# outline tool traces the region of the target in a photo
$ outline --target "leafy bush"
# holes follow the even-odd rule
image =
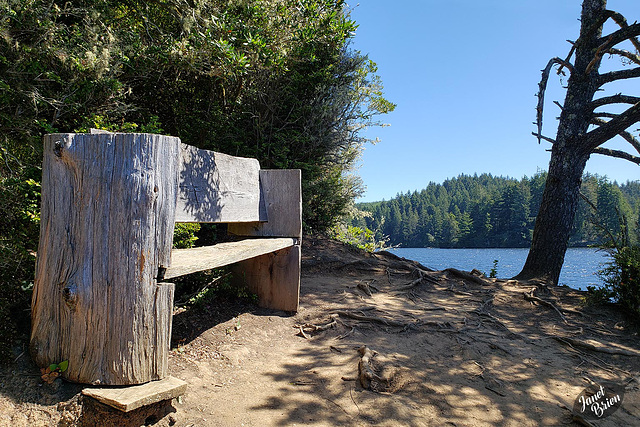
[[[378,241],[375,238],[375,233],[371,230],[365,227],[364,228],[348,225],[340,225],[333,228],[330,232],[330,237],[340,241],[367,251],[372,252],[378,249],[383,249],[387,242],[386,240]]]
[[[198,223],[176,223],[175,226],[173,242],[173,247],[178,249],[187,248],[191,248],[195,246],[195,242],[199,239],[196,235],[201,229],[201,225]]]
[[[595,299],[606,300],[611,299],[617,302],[634,317],[640,319],[640,246],[628,246],[611,250],[611,260],[604,269],[598,273],[605,283],[604,287],[599,290],[594,289],[590,289],[591,298]]]

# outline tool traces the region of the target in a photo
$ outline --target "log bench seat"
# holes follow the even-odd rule
[[[171,266],[163,272],[159,272],[158,280],[164,280],[178,277],[197,272],[218,268],[256,257],[292,247],[296,245],[296,239],[290,238],[264,238],[260,239],[246,239],[238,241],[219,243],[215,245],[185,249],[172,249]]]
[[[31,354],[40,368],[68,360],[68,367],[61,375],[72,382],[115,386],[141,384],[166,378],[171,334],[174,287],[168,280],[196,272],[231,265],[233,282],[257,295],[259,306],[293,313],[298,309],[302,228],[301,170],[263,170],[256,159],[236,157],[183,144],[179,138],[152,134],[112,133],[92,130],[90,134],[53,134],[45,135],[41,195],[41,226],[32,305]],[[178,222],[225,223],[232,241],[206,247],[172,250],[174,227]]]

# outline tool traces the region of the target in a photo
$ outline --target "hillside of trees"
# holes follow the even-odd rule
[[[532,177],[519,180],[489,175],[460,175],[441,184],[430,183],[424,190],[399,194],[389,201],[361,203],[356,206],[366,214],[352,220],[353,226],[366,227],[374,231],[378,239],[389,237],[389,244],[407,247],[477,248],[494,247],[514,247],[525,248],[530,245],[533,228],[545,183],[546,173],[539,173]],[[570,240],[570,246],[584,246],[606,242],[609,236],[619,236],[623,229],[628,229],[632,238],[639,227],[640,193],[640,181],[628,182],[620,185],[598,176],[586,175],[583,179],[581,191],[582,195]]]

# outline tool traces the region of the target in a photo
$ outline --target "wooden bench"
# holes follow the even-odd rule
[[[68,360],[68,368],[62,375],[73,382],[115,385],[139,384],[166,377],[171,331],[174,285],[166,280],[195,272],[233,264],[234,280],[245,285],[257,295],[260,306],[287,311],[297,311],[300,282],[301,204],[301,175],[299,170],[261,170],[257,160],[230,156],[185,145],[176,137],[147,134],[95,133],[89,134],[52,134],[44,137],[41,228],[32,305],[31,353],[37,364],[43,366]],[[171,250],[175,222],[228,223],[228,232],[242,239],[208,247]]]

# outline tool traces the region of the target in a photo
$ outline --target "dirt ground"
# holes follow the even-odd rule
[[[262,309],[243,301],[218,301],[202,310],[182,311],[174,316],[173,346],[169,362],[170,374],[188,382],[188,389],[182,399],[173,402],[173,412],[156,422],[156,426],[333,426],[338,425],[361,426],[556,426],[561,425],[640,426],[640,343],[636,327],[629,326],[614,307],[586,307],[581,304],[582,293],[565,287],[547,287],[542,284],[487,279],[455,270],[432,272],[416,263],[383,253],[370,255],[333,241],[308,238],[304,244],[300,310],[296,315]],[[17,352],[15,362],[0,375],[0,426],[74,426],[82,416],[81,386],[57,380],[51,385],[42,383],[26,352]],[[610,416],[592,421],[572,415],[573,403],[587,386],[609,382],[624,390],[621,407]]]

